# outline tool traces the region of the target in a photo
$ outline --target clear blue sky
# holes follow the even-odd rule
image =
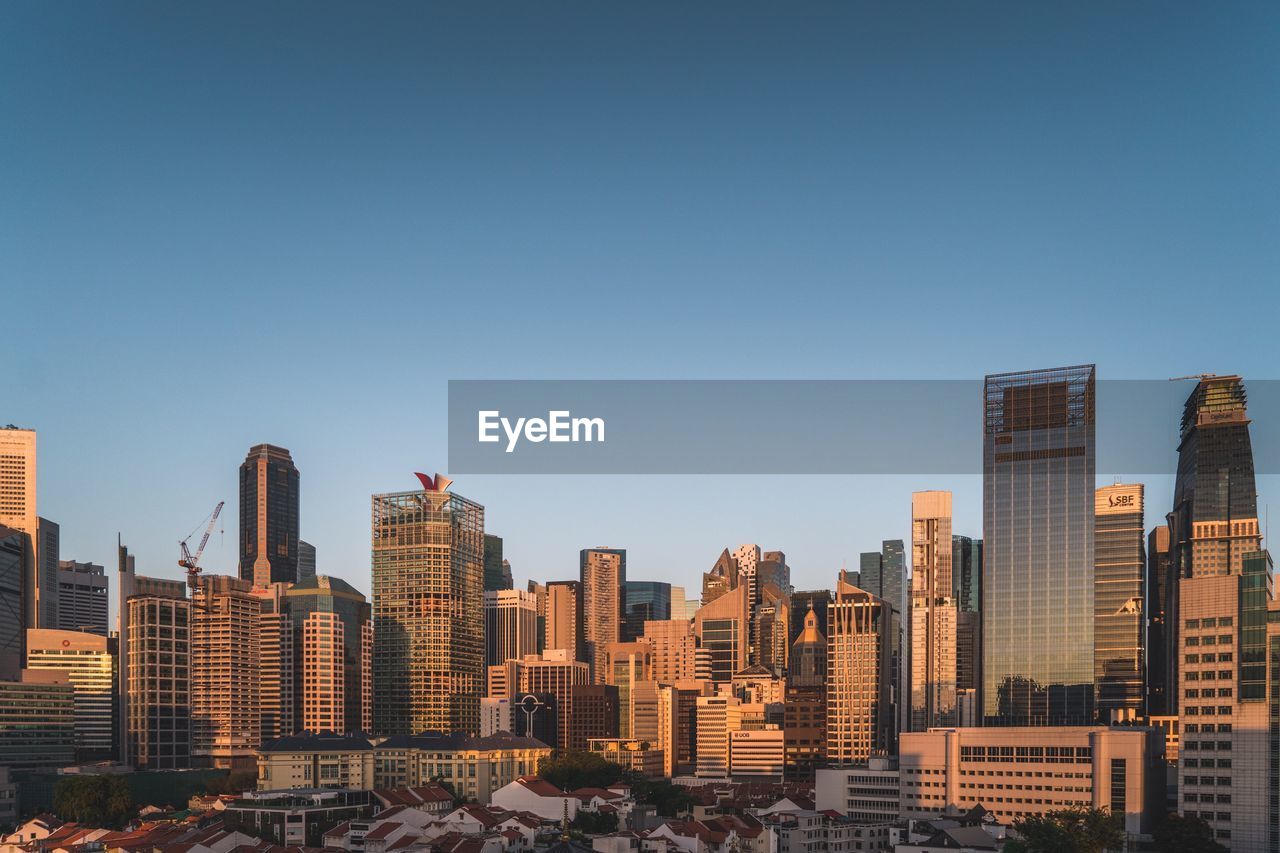
[[[444,469],[445,383],[449,378],[774,378],[979,377],[981,373],[1097,361],[1102,378],[1154,378],[1212,370],[1276,379],[1280,204],[1279,3],[596,4],[10,3],[0,5],[0,264],[4,308],[1,419],[40,430],[40,513],[62,523],[64,557],[111,563],[119,530],[147,573],[176,576],[177,544],[221,498],[229,502],[225,542],[210,544],[208,569],[233,571],[237,467],[251,443],[289,446],[302,472],[302,534],[319,548],[319,568],[368,589],[369,493],[413,487],[411,471]],[[798,586],[829,585],[837,568],[884,538],[907,536],[911,489],[955,487],[958,531],[980,533],[980,480],[826,478],[468,478],[454,489],[484,504],[520,579],[573,576],[579,547],[606,544],[629,548],[631,575],[696,585],[721,548],[747,540],[788,552]],[[1168,484],[1154,484],[1149,522],[1164,514]]]

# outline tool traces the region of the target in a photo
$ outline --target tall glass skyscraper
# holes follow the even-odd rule
[[[626,581],[624,587],[624,602],[625,614],[621,641],[632,641],[644,636],[644,621],[657,620],[665,621],[671,619],[671,584],[665,582],[645,581]]]
[[[239,577],[260,588],[279,582],[292,583],[298,580],[299,542],[299,473],[287,449],[267,444],[251,447],[240,469],[240,544]]]
[[[1093,365],[986,376],[984,387],[983,715],[988,725],[1013,726],[1087,725],[1093,722],[1094,529],[1096,373]]]
[[[1098,717],[1101,723],[1131,721],[1144,714],[1145,682],[1143,613],[1145,564],[1144,543],[1144,488],[1141,484],[1117,485],[1098,488],[1095,498],[1095,614],[1094,637],[1095,661],[1095,698]]]
[[[484,507],[443,489],[376,494],[372,498],[372,543],[374,727],[377,735],[414,734],[428,730],[475,733],[479,731],[479,699],[484,690],[483,583]]]

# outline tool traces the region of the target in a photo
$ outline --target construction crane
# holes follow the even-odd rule
[[[1207,379],[1212,379],[1217,378],[1217,374],[1207,373],[1200,373],[1202,374],[1197,374],[1170,378],[1169,381],[1177,381],[1192,380],[1203,381]]]
[[[225,503],[224,501],[220,501],[213,511],[194,555],[188,549],[187,541],[194,535],[195,530],[185,539],[180,542],[182,557],[177,563],[186,570],[187,583],[193,597],[197,586],[197,577],[200,571],[199,560]]]

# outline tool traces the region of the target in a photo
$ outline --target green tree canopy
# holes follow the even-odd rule
[[[623,778],[624,772],[621,766],[606,760],[598,754],[586,751],[562,749],[556,749],[539,764],[539,775],[543,778],[565,791],[571,791],[583,787],[607,787],[616,783]]]
[[[1004,853],[1102,853],[1106,851],[1123,849],[1125,841],[1122,818],[1103,809],[1080,808],[1060,810],[1014,821],[1013,829],[1017,836],[1006,844]]]
[[[123,776],[110,774],[99,775],[67,776],[57,781],[54,788],[54,810],[58,817],[65,821],[73,821],[88,827],[119,829],[134,817],[135,809],[131,792]]]
[[[1187,817],[1174,813],[1169,814],[1153,834],[1154,848],[1159,853],[1228,853],[1228,848],[1216,841],[1211,827],[1204,821],[1198,818]]]

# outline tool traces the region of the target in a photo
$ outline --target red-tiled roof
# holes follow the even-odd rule
[[[551,783],[539,777],[525,777],[515,780],[528,790],[541,797],[565,797],[566,793]]]

